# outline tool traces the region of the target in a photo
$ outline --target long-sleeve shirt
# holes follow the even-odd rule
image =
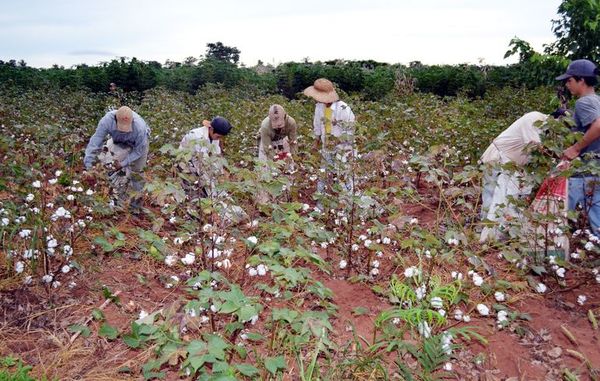
[[[262,122],[259,130],[260,142],[265,153],[270,153],[272,148],[271,144],[284,138],[287,137],[290,145],[291,153],[295,154],[296,150],[297,128],[297,122],[290,116],[286,114],[285,121],[285,125],[280,129],[272,129],[269,117],[265,118]]]
[[[125,167],[140,158],[144,153],[145,148],[148,147],[150,130],[146,123],[141,116],[133,111],[132,132],[122,132],[117,129],[116,110],[107,113],[100,121],[93,136],[91,137],[89,142],[85,151],[84,164],[86,168],[91,168],[94,163],[107,135],[110,135],[115,144],[131,148],[131,152],[120,164]]]
[[[353,124],[355,120],[355,116],[350,107],[344,101],[338,101],[331,104],[332,115],[331,119],[331,135],[338,138],[345,134],[350,135],[354,135]],[[325,113],[326,105],[323,103],[316,103],[313,125],[313,130],[315,138],[320,138],[323,143],[326,141],[326,122]]]

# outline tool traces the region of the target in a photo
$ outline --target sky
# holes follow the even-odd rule
[[[408,64],[413,61],[434,64],[484,63],[501,65],[515,62],[518,58],[503,59],[511,38],[518,37],[528,42],[538,51],[555,40],[551,21],[556,18],[560,0],[310,0],[258,0],[252,1],[206,0],[130,0],[53,0],[0,0],[0,60],[22,59],[33,67],[49,67],[55,64],[67,67],[83,63],[93,65],[122,56],[161,62],[181,61],[190,56],[198,58],[206,53],[206,44],[219,41],[228,46],[237,47],[241,52],[240,61],[247,66],[255,66],[258,60],[275,65],[283,62],[308,60],[312,61],[337,59],[358,60],[370,59],[383,62]]]

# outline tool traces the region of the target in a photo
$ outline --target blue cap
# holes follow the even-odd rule
[[[222,117],[217,116],[211,120],[210,125],[212,127],[214,132],[220,135],[224,136],[228,134],[232,128],[231,124],[228,121],[228,120]]]
[[[595,77],[597,74],[596,69],[596,65],[592,62],[586,59],[580,59],[571,62],[568,66],[566,72],[560,76],[556,77],[556,80],[564,80],[569,78],[573,76],[584,77]]]

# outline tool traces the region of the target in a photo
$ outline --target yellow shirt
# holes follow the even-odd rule
[[[325,107],[324,112],[325,121],[324,126],[325,124],[325,133],[327,134],[331,134],[332,128],[332,121],[333,111],[331,107]]]

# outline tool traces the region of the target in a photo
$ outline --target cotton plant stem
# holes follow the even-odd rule
[[[111,301],[121,293],[121,291],[120,290],[115,292],[112,296],[112,297],[107,298],[98,308],[101,312],[102,311],[109,305]],[[71,344],[78,338],[82,331],[78,331],[73,334],[70,339],[69,344]],[[82,326],[87,326],[93,318],[92,314],[86,318],[87,319],[83,322]]]

